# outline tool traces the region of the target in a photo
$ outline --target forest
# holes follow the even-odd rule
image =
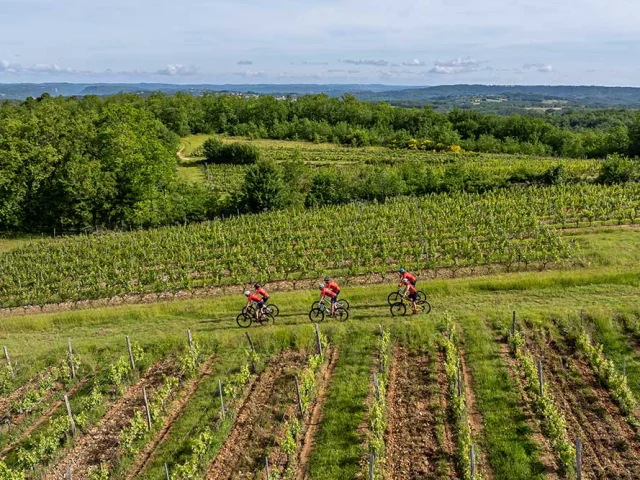
[[[640,113],[626,110],[583,110],[554,115],[521,115],[501,116],[456,110],[442,114],[430,108],[397,108],[384,103],[366,103],[348,94],[339,99],[319,94],[281,100],[271,96],[248,97],[219,94],[191,95],[154,93],[147,97],[125,94],[108,97],[54,98],[47,94],[21,102],[9,101],[0,104],[0,232],[66,232],[137,228],[203,220],[227,213],[343,203],[358,200],[384,201],[388,196],[436,193],[449,190],[482,191],[521,183],[544,184],[582,181],[586,179],[566,177],[561,167],[530,175],[525,171],[515,176],[480,179],[462,163],[468,152],[556,157],[609,159],[601,164],[601,174],[587,180],[605,184],[638,179],[638,162],[630,159],[640,154]],[[337,169],[330,172],[312,169],[294,158],[285,165],[279,157],[264,159],[252,148],[252,158],[235,196],[220,202],[220,195],[204,185],[184,181],[177,176],[179,138],[192,134],[215,134],[227,138],[293,140],[344,145],[355,152],[364,147],[425,150],[420,158],[367,168],[356,188]],[[435,179],[430,166],[433,150],[455,151],[446,158],[450,168]],[[233,159],[217,163],[235,163]],[[379,188],[389,183],[393,188]]]

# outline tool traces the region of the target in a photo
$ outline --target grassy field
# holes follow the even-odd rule
[[[507,479],[562,478],[537,421],[513,373],[504,337],[511,324],[511,311],[517,311],[519,327],[526,330],[532,349],[557,348],[564,361],[576,366],[576,370],[556,371],[548,377],[549,387],[573,430],[572,405],[589,418],[595,428],[605,429],[585,447],[585,477],[619,474],[625,479],[639,471],[637,461],[623,453],[612,455],[609,465],[601,465],[594,459],[613,445],[616,436],[631,453],[638,446],[610,395],[583,369],[587,358],[578,352],[568,332],[580,326],[580,310],[584,310],[583,325],[619,369],[624,358],[629,386],[636,397],[640,391],[640,231],[628,228],[610,228],[575,236],[588,260],[586,267],[571,270],[505,274],[485,277],[434,280],[418,285],[427,292],[434,308],[430,315],[392,319],[385,296],[396,287],[392,284],[343,286],[343,296],[351,302],[351,317],[345,324],[327,320],[320,327],[340,356],[321,404],[323,415],[308,464],[310,478],[365,478],[372,373],[377,367],[375,344],[380,328],[390,329],[393,341],[413,352],[424,351],[433,370],[425,379],[436,403],[441,399],[443,414],[433,420],[433,432],[424,432],[441,462],[440,478],[446,478],[447,463],[458,472],[459,456],[446,440],[455,443],[458,435],[448,417],[451,399],[435,384],[442,366],[439,359],[440,341],[449,321],[458,326],[470,389],[472,437],[478,451],[479,467],[485,478]],[[171,418],[171,426],[141,471],[140,478],[159,478],[166,461],[174,472],[193,455],[193,440],[205,425],[218,425],[219,403],[217,399],[217,379],[229,383],[245,360],[248,348],[245,331],[235,325],[235,317],[243,304],[243,296],[199,299],[4,318],[0,341],[10,352],[17,377],[12,387],[20,386],[49,365],[66,358],[67,339],[71,337],[75,353],[83,362],[79,371],[82,378],[98,376],[126,352],[124,336],[128,335],[146,351],[143,369],[185,347],[187,328],[200,345],[204,359],[213,354],[210,370],[197,379],[198,385],[183,410]],[[289,384],[292,367],[277,376],[277,352],[286,349],[313,349],[313,329],[306,315],[310,304],[317,296],[317,291],[272,292],[272,298],[281,308],[275,326],[249,328],[260,359],[246,399],[260,395],[260,384],[273,375],[273,393],[263,399],[275,411],[283,411],[295,404]],[[262,457],[278,450],[282,436],[276,421],[256,433],[262,440],[245,440],[251,445],[247,464],[259,471]],[[200,461],[205,466],[230,448],[226,437],[240,434],[234,426],[244,417],[231,416],[216,427]],[[595,395],[597,407],[606,412],[604,418],[592,417],[582,397],[564,398],[562,387],[573,386],[586,398]],[[37,471],[39,475],[63,461],[75,445],[65,441]],[[112,478],[126,478],[136,458],[124,457],[112,470]],[[43,414],[56,396],[44,401],[23,428]],[[4,458],[13,468],[19,463],[14,451]],[[86,389],[79,392],[73,408],[80,408]],[[404,445],[404,453],[413,462],[411,446]],[[155,439],[156,429],[138,442]],[[391,423],[387,431],[388,441],[394,435]],[[538,333],[548,339],[537,345]],[[133,376],[130,389],[139,384]],[[98,428],[101,424],[98,414],[94,420]],[[402,394],[401,384],[392,386]],[[178,388],[188,389],[188,381]]]

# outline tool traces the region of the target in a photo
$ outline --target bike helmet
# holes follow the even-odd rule
[[[255,290],[256,289],[260,288],[260,284],[256,283],[254,285]]]
[[[330,281],[330,277],[325,277],[324,280],[325,283]]]
[[[408,279],[407,280],[406,278],[402,280],[404,284],[408,284],[408,282],[409,284]]]
[[[405,272],[405,269],[403,268],[401,268],[397,271],[402,274],[406,273]]]
[[[249,290],[245,290],[244,293],[245,296],[249,296],[250,292]]]
[[[325,284],[324,283],[320,283],[318,286],[319,289],[321,289],[325,288]]]

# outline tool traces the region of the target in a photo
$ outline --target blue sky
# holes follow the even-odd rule
[[[156,81],[170,83],[379,83],[405,85],[426,85],[464,83],[515,84],[587,84],[640,86],[640,64],[637,60],[640,49],[640,2],[633,0],[396,0],[392,1],[370,0],[211,0],[0,0],[0,82],[93,82]]]

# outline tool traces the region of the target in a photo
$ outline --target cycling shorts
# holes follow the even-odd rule
[[[338,294],[335,295],[335,296],[331,298],[331,303],[333,304],[337,303],[338,299]]]
[[[418,299],[418,292],[416,292],[407,296],[407,297],[413,301],[417,301]]]

